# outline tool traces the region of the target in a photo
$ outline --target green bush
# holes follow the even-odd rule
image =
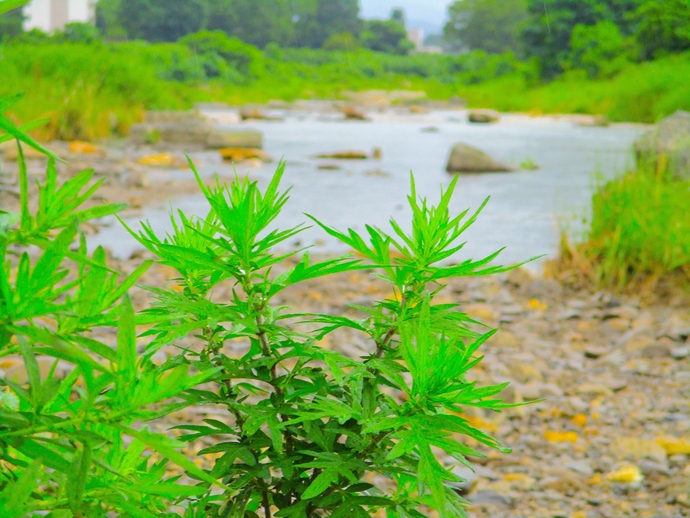
[[[6,517],[49,513],[53,516],[221,517],[309,517],[328,514],[366,516],[384,508],[389,516],[422,518],[427,508],[447,517],[465,517],[464,502],[450,484],[461,480],[437,460],[436,449],[464,464],[481,453],[457,440],[463,435],[486,447],[509,451],[461,416],[469,406],[499,411],[508,406],[496,397],[506,384],[479,388],[467,375],[481,360],[477,350],[492,335],[453,304],[434,302],[448,279],[505,271],[489,263],[499,254],[450,266],[443,262],[463,247],[459,240],[479,214],[449,214],[456,176],[435,207],[416,195],[413,181],[409,201],[413,214],[411,233],[392,221],[392,234],[368,226],[364,237],[352,230],[342,233],[311,218],[327,233],[353,248],[364,260],[346,256],[314,263],[307,252],[296,262],[283,263],[297,253],[277,254],[274,249],[294,238],[305,226],[268,231],[289,198],[278,189],[285,165],[281,164],[264,192],[247,179],[209,188],[198,182],[210,206],[207,218],[173,217],[174,232],[160,239],[147,224],[136,237],[157,256],[158,262],[179,272],[173,286],[148,287],[157,302],[137,315],[127,293],[150,265],[145,263],[123,279],[108,266],[102,248],[88,255],[80,223],[116,212],[121,207],[110,205],[81,209],[99,185],[88,185],[93,172],[86,171],[58,186],[54,157],[50,158],[45,182],[39,186],[38,204],[29,203],[27,168],[20,154],[21,212],[0,211],[0,358],[22,361],[29,381],[0,378],[0,508]],[[275,299],[303,281],[363,270],[387,281],[392,296],[362,308],[359,320],[338,314],[295,314]],[[191,406],[212,406],[226,411],[225,417],[175,426],[184,434],[151,432],[167,415]],[[342,328],[361,334],[371,349],[354,358],[323,346],[322,340]],[[44,149],[3,116],[0,127],[25,143]],[[179,354],[160,364],[151,359],[165,345],[179,346]],[[181,452],[186,445],[200,456],[215,454],[211,467],[202,465]],[[216,302],[212,292],[224,282],[232,286],[232,297]],[[379,488],[368,481],[374,472],[389,481]],[[228,346],[241,342],[246,349],[240,358]],[[111,343],[101,331],[118,327]],[[137,325],[146,326],[142,344],[137,336]],[[186,473],[184,479],[170,471],[175,465]],[[39,366],[47,360],[52,365],[46,373]]]

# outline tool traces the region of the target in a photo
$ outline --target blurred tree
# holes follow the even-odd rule
[[[22,8],[18,8],[4,14],[0,19],[0,40],[15,38],[23,32],[23,25],[24,17]]]
[[[143,39],[154,42],[172,42],[187,34],[199,31],[203,26],[207,13],[207,5],[205,0],[127,0],[119,6],[118,20],[131,39]]]
[[[127,40],[127,32],[121,24],[119,17],[122,0],[99,0],[96,5],[96,26],[100,31],[103,37],[110,40]]]
[[[652,59],[668,53],[679,52],[690,49],[690,0],[644,0],[636,13],[635,18],[639,23],[636,36],[641,49],[643,59]]]
[[[102,41],[100,32],[95,26],[89,23],[73,22],[65,25],[64,29],[55,33],[53,39],[60,42],[62,42],[96,44]]]
[[[635,28],[634,13],[642,0],[527,0],[528,15],[522,26],[521,37],[524,52],[527,57],[535,58],[539,64],[540,74],[543,78],[551,78],[560,73],[571,59],[571,42],[573,31],[578,25],[593,26],[600,22],[610,21],[616,25],[623,36],[630,36]]]
[[[206,0],[208,6],[205,27],[210,30],[221,30],[232,36],[262,48],[273,42],[285,47],[291,43],[294,30],[292,16],[293,1],[287,0]]]
[[[414,48],[414,44],[408,40],[406,31],[404,26],[397,21],[392,19],[388,20],[366,20],[360,37],[362,45],[372,50],[382,52],[394,54],[406,54]]]
[[[356,37],[360,34],[362,22],[359,17],[359,0],[303,0],[297,3],[298,7],[294,13],[295,26],[293,44],[297,46],[302,46],[316,48],[322,47],[325,41],[334,34],[350,33]]]
[[[390,19],[399,23],[404,26],[406,25],[406,21],[405,14],[404,10],[401,8],[393,8],[392,12],[391,13]]]
[[[591,78],[613,75],[626,65],[634,55],[634,39],[630,37],[624,37],[617,25],[610,20],[606,20],[593,25],[577,25],[572,32],[570,47],[570,58],[567,66],[568,68],[585,70]]]
[[[480,50],[498,54],[510,51],[515,52],[519,46],[518,36],[520,23],[527,17],[527,11],[526,0],[456,0],[448,8],[449,19],[444,28],[444,40],[449,48],[457,51]]]
[[[325,41],[322,47],[324,50],[337,51],[355,51],[359,45],[357,39],[350,33],[342,33],[340,34],[333,34]]]

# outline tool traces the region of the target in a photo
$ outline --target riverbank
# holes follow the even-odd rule
[[[184,44],[149,44],[138,42],[121,44],[17,43],[3,46],[0,62],[3,72],[0,95],[27,92],[27,98],[16,105],[10,115],[22,123],[45,116],[52,120],[35,134],[44,139],[97,139],[112,135],[126,135],[131,125],[141,120],[146,109],[188,109],[198,102],[222,102],[235,106],[279,100],[291,103],[299,99],[345,99],[348,92],[409,90],[423,93],[418,103],[464,99],[469,106],[539,114],[570,113],[602,115],[613,121],[654,122],[679,109],[690,109],[690,85],[676,78],[690,76],[690,53],[668,56],[653,62],[629,64],[613,77],[594,80],[573,72],[546,84],[531,78],[527,65],[508,56],[446,55],[394,56],[367,51],[348,53],[290,49],[262,52],[257,49],[224,62],[214,52],[197,54]]]
[[[687,403],[690,377],[690,312],[681,292],[661,301],[641,297],[619,296],[603,291],[576,290],[521,269],[502,276],[454,280],[438,303],[460,304],[458,310],[501,331],[484,346],[485,361],[471,375],[481,384],[511,382],[503,395],[508,402],[545,401],[494,414],[472,409],[465,415],[474,425],[492,434],[514,451],[509,455],[486,451],[487,459],[472,459],[476,472],[469,471],[450,458],[443,460],[468,482],[457,486],[470,501],[472,518],[552,518],[556,516],[595,518],[629,516],[644,518],[682,516],[690,505],[687,488],[690,484],[690,407]],[[62,181],[84,167],[94,166],[107,183],[95,201],[131,198],[141,192],[141,207],[172,195],[158,181],[147,185],[146,175],[137,177],[136,171],[146,170],[151,182],[164,170],[146,169],[136,161],[145,153],[166,151],[164,147],[140,147],[135,154],[127,141],[97,149],[82,146],[80,153],[71,153],[69,163],[59,167]],[[347,305],[367,306],[390,295],[388,286],[365,271],[330,278],[328,282],[310,281],[287,289],[274,303],[291,306],[296,313],[346,314],[354,319],[367,317]],[[148,424],[155,430],[167,430],[176,425],[202,422],[206,418],[223,419],[223,411],[209,405],[172,414],[168,419]],[[318,346],[340,350],[354,357],[371,353],[371,345],[354,332],[343,331],[319,342]],[[172,288],[179,273],[156,264],[137,284]],[[177,168],[168,170],[170,189],[189,196],[193,185],[180,178],[190,172]],[[124,260],[113,260],[110,265],[128,274],[151,256],[139,252]],[[4,361],[1,367],[8,379],[27,377],[21,362]],[[136,288],[131,293],[138,310],[152,306],[152,292]],[[194,457],[200,448],[209,445],[201,441],[184,453],[206,468],[212,459]],[[45,160],[37,159],[30,162],[31,179],[42,179]],[[213,290],[216,301],[231,297],[232,286],[226,283]],[[153,359],[158,364],[180,351],[175,347],[160,350]],[[70,154],[68,142],[51,145],[60,155]],[[111,330],[98,329],[105,344],[115,339]],[[342,174],[343,184],[353,180],[345,171],[323,171],[319,174]],[[553,128],[538,120],[531,129],[535,132],[541,123],[552,134]],[[227,343],[229,356],[242,344]],[[352,125],[358,133],[373,122]],[[175,346],[192,345],[189,336]],[[129,215],[141,219],[147,213],[138,211]],[[262,169],[247,164],[258,177]],[[228,166],[226,179],[233,177]],[[605,127],[586,130],[608,131]]]

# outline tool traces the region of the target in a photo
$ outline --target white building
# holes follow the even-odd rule
[[[95,20],[95,6],[96,0],[34,0],[24,7],[25,20],[23,25],[26,31],[37,28],[45,32],[50,32],[63,29],[67,23],[76,22],[93,23]]]

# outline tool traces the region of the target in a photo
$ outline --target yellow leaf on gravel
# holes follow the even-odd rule
[[[548,441],[554,443],[558,443],[567,442],[576,443],[578,439],[578,434],[573,431],[564,432],[552,430],[548,430],[544,432],[544,438]]]
[[[602,479],[601,474],[597,473],[596,473],[587,481],[587,485],[599,485],[602,483]]]
[[[544,311],[548,309],[548,305],[544,302],[537,299],[529,299],[528,304],[529,308],[534,309],[540,311]]]
[[[586,415],[582,414],[576,414],[571,420],[572,423],[578,426],[583,427],[587,424],[588,419]]]
[[[674,455],[690,455],[690,441],[682,439],[670,437],[660,437],[654,440],[658,444],[664,449],[669,456]]]
[[[169,153],[159,153],[161,154],[148,155],[140,158],[136,161],[140,165],[156,167],[184,168],[187,164],[184,160]]]
[[[480,417],[476,417],[463,414],[459,416],[469,422],[468,423],[472,426],[479,429],[486,431],[490,433],[495,433],[498,431],[498,427],[495,423],[485,420]]]
[[[606,477],[609,481],[621,483],[634,483],[639,482],[644,478],[638,467],[633,465],[628,465],[608,474]]]
[[[74,141],[69,143],[69,152],[77,154],[99,154],[104,152],[100,148],[90,143],[81,141]]]

